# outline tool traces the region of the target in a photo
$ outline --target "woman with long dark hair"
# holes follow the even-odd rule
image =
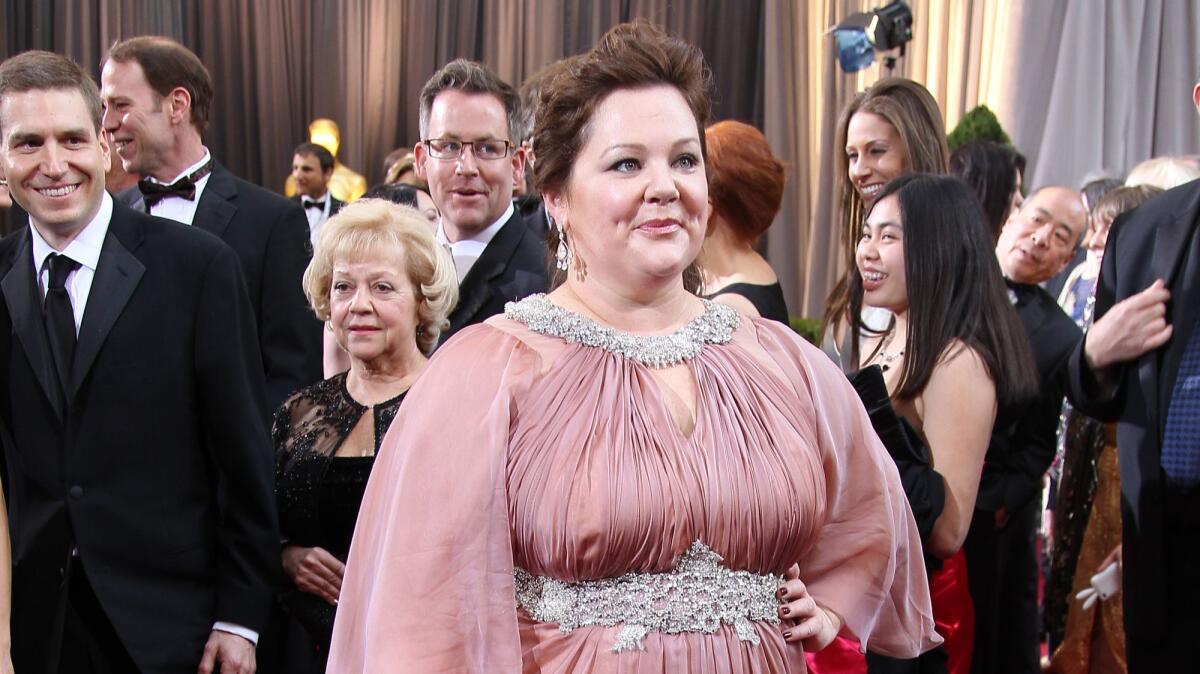
[[[957,178],[912,173],[891,182],[878,195],[862,227],[856,250],[856,263],[847,283],[849,330],[865,338],[851,341],[849,359],[863,369],[852,377],[876,428],[897,463],[922,539],[928,567],[932,570],[930,584],[935,620],[946,645],[915,660],[901,661],[867,654],[867,672],[967,672],[970,668],[973,616],[961,547],[970,526],[984,458],[997,415],[1034,395],[1037,383],[1030,346],[1009,299],[975,195]],[[887,309],[893,317],[882,331],[865,325],[860,315],[864,307]],[[863,670],[822,662],[815,658],[820,673]]]

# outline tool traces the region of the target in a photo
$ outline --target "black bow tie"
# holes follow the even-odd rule
[[[305,199],[304,204],[305,208],[315,208],[322,211],[324,210],[326,204],[325,200],[317,201]]]
[[[166,185],[144,178],[138,181],[138,188],[143,196],[145,206],[147,213],[157,203],[168,197],[178,197],[191,201],[195,200],[196,183],[210,173],[214,162],[211,159],[192,173],[181,178],[170,185]]]

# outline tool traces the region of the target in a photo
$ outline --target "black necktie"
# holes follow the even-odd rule
[[[69,382],[76,343],[76,335],[74,315],[70,297],[65,286],[65,281],[70,273],[80,267],[80,263],[64,255],[52,253],[48,258],[49,270],[49,280],[44,305],[44,316],[53,356],[62,382]]]
[[[181,178],[167,186],[146,178],[138,180],[138,189],[142,193],[146,212],[149,213],[152,207],[165,198],[174,196],[191,201],[195,199],[196,183],[211,172],[213,163],[211,158],[207,162],[192,173]]]
[[[323,200],[319,201],[311,200],[304,200],[304,205],[306,209],[311,208],[315,208],[323,212],[326,202]]]

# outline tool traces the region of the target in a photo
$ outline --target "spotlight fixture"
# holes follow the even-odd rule
[[[839,63],[844,72],[857,72],[874,63],[874,51],[885,52],[898,48],[900,57],[904,55],[906,43],[912,39],[912,11],[903,0],[895,0],[888,5],[871,11],[852,14],[831,29],[835,38]],[[883,61],[890,70],[895,66],[896,56],[887,54]]]

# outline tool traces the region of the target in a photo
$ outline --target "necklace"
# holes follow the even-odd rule
[[[895,333],[894,328],[887,333],[875,354],[872,360],[877,360],[881,365],[881,369],[886,372],[894,362],[903,357],[905,352],[903,349],[894,353],[888,353],[887,350],[894,338]]]

